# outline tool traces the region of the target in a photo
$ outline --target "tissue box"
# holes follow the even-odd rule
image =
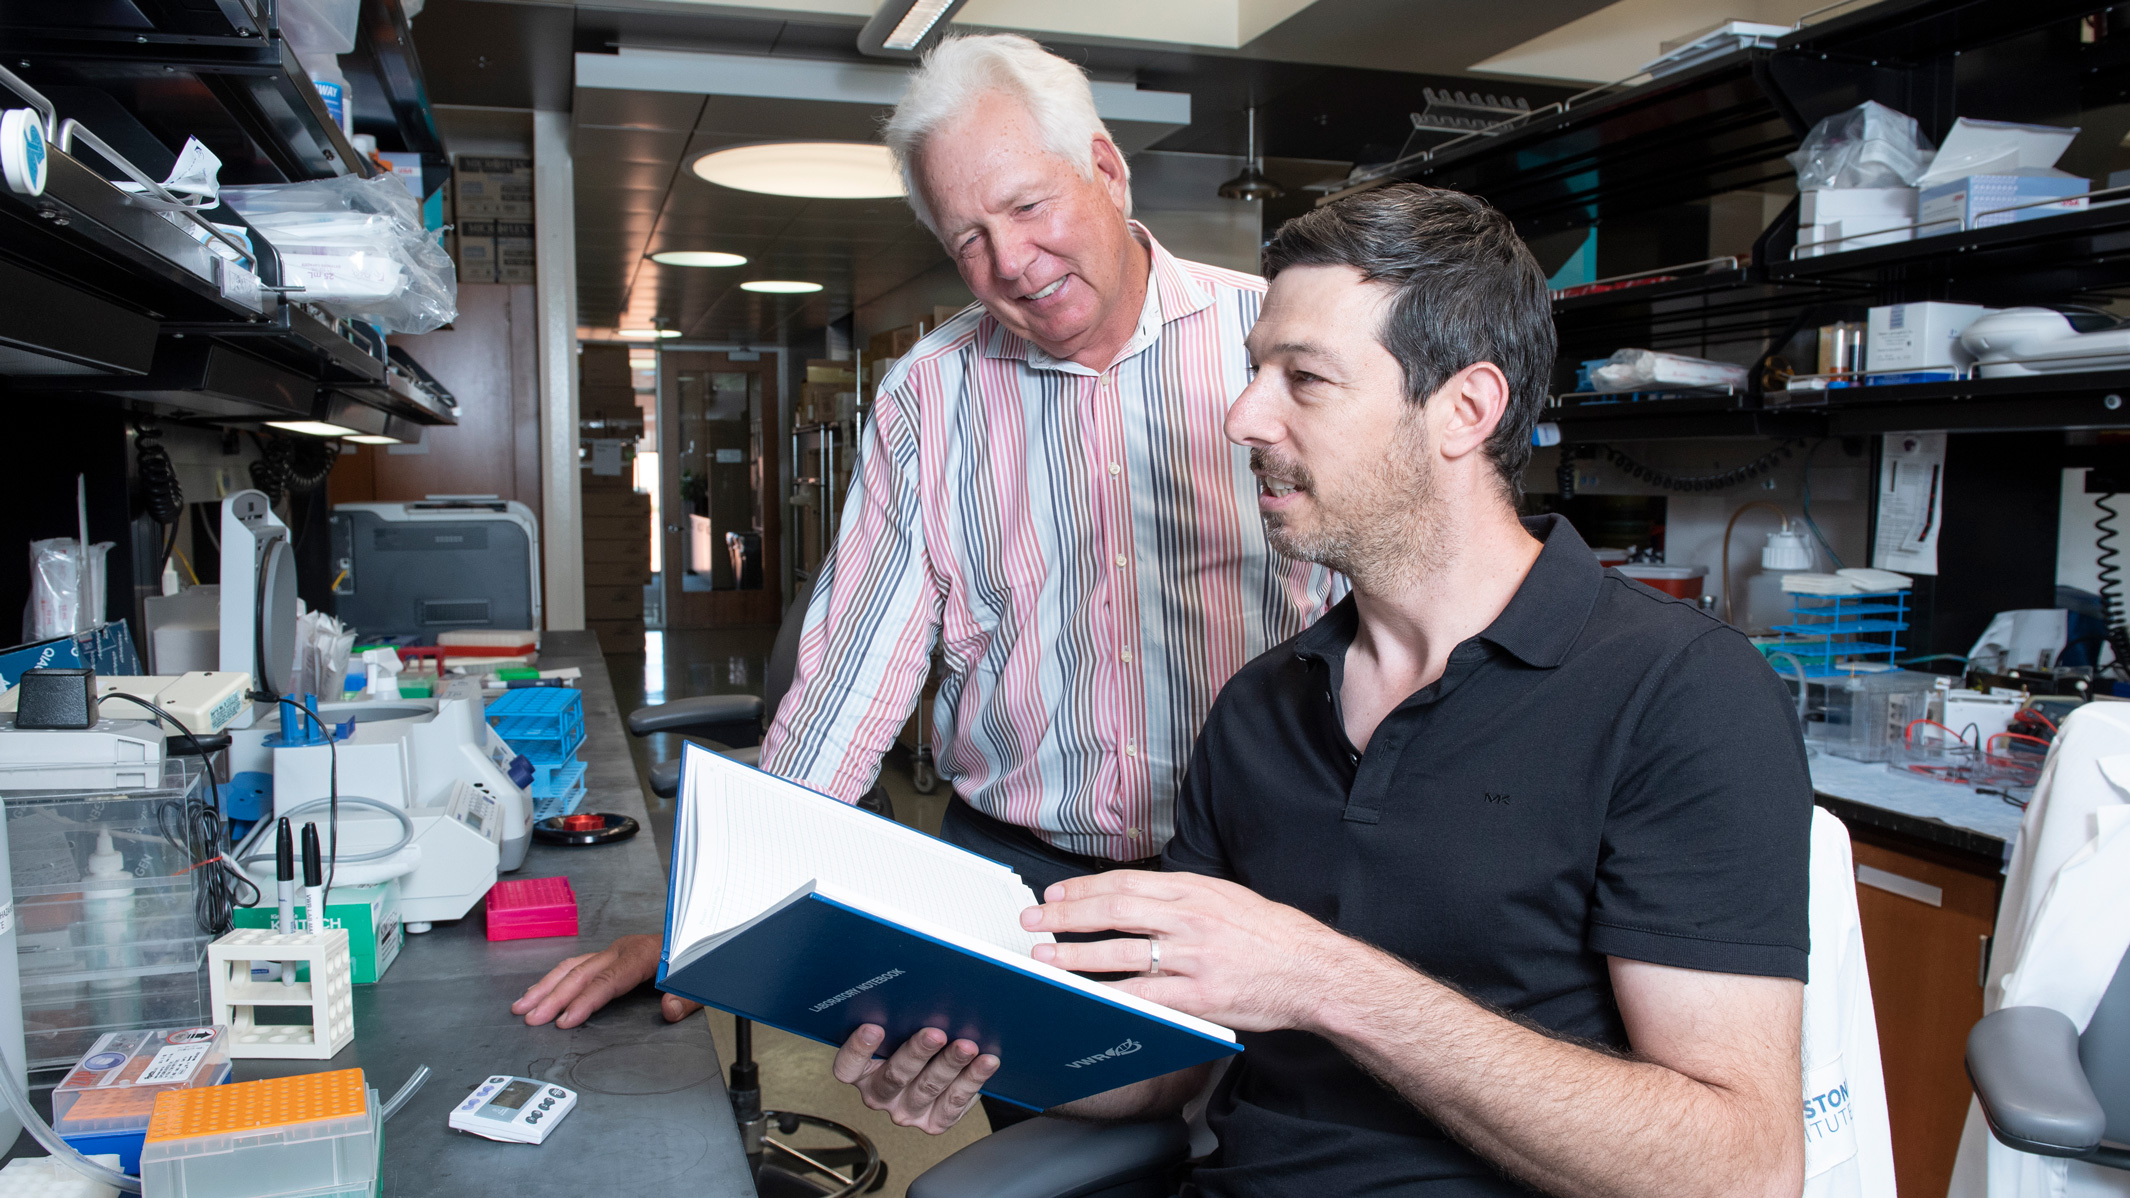
[[[390,879],[383,883],[367,886],[335,886],[326,902],[327,927],[348,930],[352,980],[356,984],[375,984],[395,960],[403,944],[400,880]],[[277,904],[269,899],[252,908],[237,907],[233,913],[234,928],[274,929],[278,916]],[[309,915],[299,893],[293,910],[300,928]],[[308,981],[308,969],[299,969],[298,982]],[[253,980],[268,980],[264,972],[255,972]],[[264,968],[264,961],[257,963],[254,971]]]
[[[1922,190],[1918,206],[1919,236],[1932,236],[2031,220],[2088,207],[2089,181],[2080,177],[2048,175],[1973,175]],[[2044,200],[2060,201],[2021,208],[2016,206]]]
[[[1866,360],[1866,372],[1929,370],[1969,365],[1973,359],[1958,342],[1959,335],[1976,319],[1995,311],[1982,306],[1937,302],[1923,302],[1876,307],[1869,309]]]
[[[1907,241],[1913,238],[1919,197],[1914,188],[1815,189],[1801,193],[1798,242],[1802,256],[1808,257]]]

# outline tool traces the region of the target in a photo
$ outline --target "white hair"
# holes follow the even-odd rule
[[[1004,93],[1020,101],[1036,125],[1048,150],[1071,163],[1084,178],[1094,178],[1093,142],[1098,139],[1117,145],[1098,115],[1086,76],[1080,67],[1048,51],[1028,37],[1015,34],[949,36],[924,55],[882,133],[900,168],[908,200],[921,224],[938,232],[919,185],[917,163],[930,136],[989,94]],[[1127,185],[1124,215],[1130,216],[1131,199]]]

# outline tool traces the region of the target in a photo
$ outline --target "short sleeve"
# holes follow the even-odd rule
[[[1792,694],[1743,636],[1724,627],[1706,632],[1684,647],[1658,678],[1631,735],[1606,814],[1587,944],[1594,953],[1714,972],[1806,979],[1812,788]]]
[[[1219,706],[1216,701],[1215,711],[1196,741],[1177,799],[1174,834],[1162,853],[1161,868],[1166,871],[1189,872],[1231,880],[1233,875],[1214,822],[1212,797],[1214,786],[1208,741],[1216,736]]]

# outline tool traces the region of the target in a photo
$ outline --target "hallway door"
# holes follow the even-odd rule
[[[775,360],[731,361],[724,352],[660,351],[658,422],[661,462],[664,611],[668,630],[777,623],[782,613],[781,506],[776,495],[778,436]]]

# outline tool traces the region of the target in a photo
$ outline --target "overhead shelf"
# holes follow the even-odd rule
[[[1893,244],[1771,262],[1766,268],[1769,279],[1784,283],[1848,285],[1989,303],[1995,307],[2130,288],[2130,196],[2113,194],[2088,209],[2042,216],[1987,228],[1930,236]]]

